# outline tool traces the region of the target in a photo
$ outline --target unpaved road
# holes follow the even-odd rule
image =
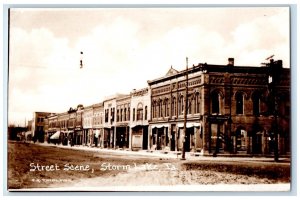
[[[97,152],[81,151],[70,149],[63,149],[58,147],[10,142],[8,146],[8,189],[15,189],[54,188],[65,189],[63,188],[83,190],[91,187],[95,190],[105,190],[105,188],[129,187],[158,186],[185,186],[196,185],[200,186],[207,185],[218,185],[222,184],[227,186],[236,185],[262,184],[267,185],[282,184],[289,185],[289,177],[282,179],[273,179],[251,175],[240,174],[233,171],[227,172],[223,172],[207,169],[202,170],[197,167],[188,168],[184,165],[189,161],[183,161],[176,159],[160,158],[143,156],[125,155],[103,152]],[[41,165],[45,165],[55,164],[61,168],[57,171],[30,171],[30,163],[38,163]],[[65,164],[70,165],[89,165],[89,171],[71,170],[64,170]],[[214,167],[214,161],[209,164]],[[245,162],[247,166],[253,164]],[[221,161],[217,161],[219,166]],[[259,162],[259,166],[264,165]],[[198,162],[199,166],[202,163]],[[235,167],[239,165],[238,162]]]

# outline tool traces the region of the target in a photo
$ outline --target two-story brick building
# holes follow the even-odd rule
[[[211,65],[206,63],[197,65],[182,71],[176,71],[172,67],[165,76],[154,80],[148,81],[151,91],[151,119],[149,123],[150,131],[150,145],[156,149],[170,148],[172,150],[181,150],[184,143],[186,151],[197,151],[203,154],[223,153],[258,154],[268,154],[274,152],[274,136],[278,137],[278,147],[281,153],[287,153],[289,145],[289,128],[290,118],[289,114],[290,104],[290,70],[282,67],[282,61],[271,61],[269,65],[260,67],[244,66],[234,66],[234,59],[230,58],[227,65]],[[274,109],[270,103],[270,91],[269,80],[271,79],[270,72],[272,68],[276,68],[276,74],[281,74],[277,78],[277,85],[274,90],[276,92],[278,112],[275,117],[269,111]],[[187,106],[186,113],[186,132],[184,132],[184,121],[185,105]],[[275,130],[275,126],[280,127]]]

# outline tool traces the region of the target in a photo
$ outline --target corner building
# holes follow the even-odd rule
[[[151,118],[149,122],[149,140],[151,149],[161,150],[182,151],[183,145],[186,151],[198,152],[203,155],[222,154],[239,154],[266,155],[273,154],[276,148],[280,154],[290,154],[290,69],[282,68],[282,61],[271,60],[266,66],[257,67],[243,66],[234,66],[234,59],[229,57],[227,65],[221,65],[199,64],[181,72],[171,68],[165,76],[148,82],[151,92]],[[186,134],[184,134],[184,111],[186,98],[187,100],[187,107]],[[188,73],[188,86],[186,91],[186,73]],[[187,90],[187,98],[185,97]]]

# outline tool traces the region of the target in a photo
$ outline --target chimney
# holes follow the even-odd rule
[[[228,58],[228,66],[234,66],[234,58]]]

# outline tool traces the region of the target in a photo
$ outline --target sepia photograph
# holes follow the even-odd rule
[[[8,192],[33,191],[115,191],[162,191],[204,192],[215,191],[246,192],[289,192],[291,188],[292,127],[291,122],[291,27],[289,6],[217,6],[211,7],[171,6],[151,7],[110,6],[106,7],[58,8],[8,8],[8,86],[7,163],[7,188]]]

